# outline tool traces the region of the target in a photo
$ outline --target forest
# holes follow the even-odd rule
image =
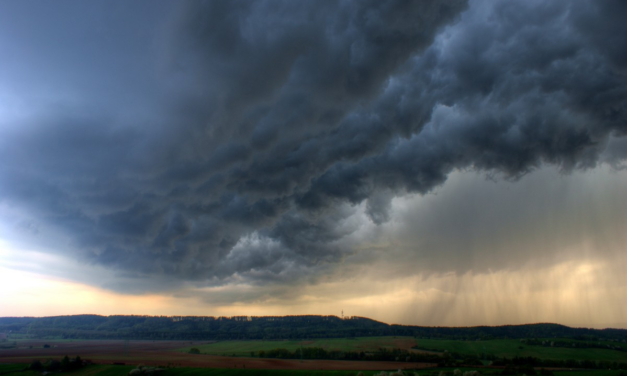
[[[430,327],[387,324],[363,317],[348,317],[304,315],[300,316],[243,316],[223,317],[201,316],[127,316],[73,315],[50,317],[0,317],[0,332],[12,338],[102,339],[193,340],[220,340],[346,338],[372,336],[410,336],[422,338],[469,340],[551,338],[567,338],[590,341],[605,340],[620,342],[627,342],[627,329],[608,329],[572,328],[564,325],[545,323],[521,325],[463,327]]]

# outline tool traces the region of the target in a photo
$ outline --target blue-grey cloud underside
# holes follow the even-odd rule
[[[627,3],[618,1],[413,2],[409,1],[213,1],[157,5],[142,19],[148,3],[125,7],[122,2],[91,3],[79,22],[72,12],[43,13],[40,3],[2,4],[4,16],[15,20],[2,30],[14,32],[0,41],[13,55],[8,71],[0,75],[9,88],[1,94],[28,110],[0,119],[0,200],[17,209],[37,227],[53,228],[71,240],[55,249],[83,260],[137,275],[223,283],[236,279],[258,283],[301,279],[341,263],[355,252],[353,235],[357,227],[345,224],[362,202],[369,219],[378,226],[389,221],[392,198],[412,194],[426,194],[444,183],[453,171],[471,169],[514,180],[547,164],[565,171],[593,168],[604,162],[617,167],[626,156],[623,138],[627,131]],[[19,27],[19,20],[41,20],[38,30]],[[75,9],[76,3],[59,3],[60,9]],[[433,263],[429,266],[443,271],[450,265]]]

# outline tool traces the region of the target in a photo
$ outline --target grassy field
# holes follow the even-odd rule
[[[12,373],[20,371],[24,369],[27,365],[23,364],[0,364],[0,375],[3,375]]]
[[[177,368],[175,369],[169,369],[162,373],[163,376],[249,376],[333,376],[356,376],[357,371],[329,371],[307,370],[266,370],[218,369],[184,368]],[[361,373],[365,376],[372,376],[379,371],[365,371]]]
[[[579,370],[575,371],[553,371],[554,376],[621,376],[624,371],[612,370]],[[453,376],[453,371],[457,368],[431,368],[433,369],[422,370],[418,371],[420,376],[439,376],[441,371],[446,376]],[[457,367],[463,372],[476,370],[485,376],[499,376],[502,370],[498,369],[491,369],[461,368]]]
[[[527,357],[531,356],[541,359],[564,360],[572,359],[581,360],[612,361],[627,362],[627,352],[605,349],[590,348],[586,349],[533,346],[526,345],[517,340],[496,340],[474,341],[448,340],[418,339],[416,341],[418,348],[427,350],[456,352],[460,354],[481,356],[483,354],[490,354],[501,357],[506,357],[511,358],[516,356],[523,357]]]
[[[576,371],[553,371],[554,376],[620,376],[624,375],[624,371],[612,370],[578,370]],[[426,370],[420,370],[419,375],[422,376],[439,376],[441,371],[446,376],[453,376],[453,372],[456,368],[433,368]],[[497,369],[458,368],[463,372],[477,370],[484,376],[499,376],[501,371],[502,370]]]
[[[293,376],[356,376],[359,371],[336,371],[304,370],[274,370],[252,369],[233,369],[211,368],[178,367],[176,368],[168,368],[158,374],[161,376]],[[125,376],[136,366],[96,365],[92,365],[76,371],[61,373],[75,376]],[[41,376],[41,373],[33,371],[22,371],[27,365],[23,364],[13,365],[4,365],[0,364],[0,375],[4,375],[5,371],[10,372],[6,375],[17,376]],[[363,376],[373,376],[380,371],[363,371]]]
[[[518,340],[496,340],[474,341],[422,339],[417,339],[413,337],[362,337],[356,338],[320,339],[303,341],[297,340],[269,341],[261,340],[239,341],[224,341],[182,348],[181,351],[186,352],[193,347],[198,348],[202,354],[216,355],[239,356],[249,357],[253,353],[257,356],[259,352],[282,348],[293,351],[301,347],[320,347],[328,351],[332,350],[362,352],[375,351],[381,348],[394,348],[409,349],[414,346],[420,349],[441,352],[445,350],[465,355],[475,355],[481,357],[484,353],[502,357],[512,358],[516,356],[523,357],[535,357],[541,359],[564,360],[574,359],[579,360],[612,361],[627,362],[627,352],[623,352],[609,349],[591,348],[572,348],[533,346],[522,343]],[[574,340],[562,340],[572,342]]]
[[[246,369],[196,368],[189,367],[167,368],[158,375],[165,376],[356,376],[358,371],[327,371],[305,370],[268,370]],[[64,373],[74,376],[126,376],[134,366],[92,365],[76,371]],[[28,365],[22,364],[14,364],[8,365],[0,364],[0,375],[23,376],[41,376],[41,373],[33,371],[22,371]],[[621,376],[621,371],[599,370],[592,371],[564,371],[554,372],[554,376]],[[440,372],[444,372],[445,376],[452,376],[454,368],[435,368],[419,371],[419,376],[439,376]],[[481,374],[488,376],[498,376],[499,370],[492,369],[480,369]],[[375,376],[379,371],[363,371],[363,376]],[[461,372],[476,370],[473,368],[460,368]],[[405,375],[413,376],[413,372],[406,370]]]
[[[259,340],[237,341],[224,341],[182,348],[181,351],[188,352],[190,348],[194,347],[199,349],[201,353],[212,355],[243,356],[249,357],[253,351],[256,357],[261,350],[266,351],[279,348],[283,348],[288,350],[293,351],[301,347],[316,347],[323,348],[328,351],[332,350],[360,352],[375,351],[381,348],[401,348],[408,349],[415,345],[415,341],[413,337],[363,337],[359,338],[342,338],[328,339],[304,340],[275,340],[271,341]]]
[[[125,366],[103,365],[90,365],[92,366],[87,366],[82,369],[70,372],[64,372],[60,374],[69,374],[73,376],[126,376],[131,369],[135,368],[135,366]],[[41,376],[41,372],[29,370],[23,370],[28,367],[28,364],[0,364],[0,376]]]

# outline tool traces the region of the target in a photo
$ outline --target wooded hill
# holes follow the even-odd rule
[[[231,317],[172,316],[121,316],[75,315],[37,318],[29,317],[0,317],[0,333],[7,333],[10,337],[92,339],[211,340],[244,339],[294,339],[364,337],[369,336],[412,336],[424,338],[457,339],[474,340],[483,339],[562,338],[627,341],[627,329],[602,329],[573,328],[561,325],[548,323],[520,325],[464,327],[432,327],[397,325],[391,325],[362,317],[340,318],[336,316],[276,316],[250,317],[243,316]]]

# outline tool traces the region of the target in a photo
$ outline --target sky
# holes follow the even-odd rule
[[[88,313],[208,316],[313,314],[363,316],[390,323],[437,326],[495,325],[552,322],[573,326],[627,328],[627,170],[627,1],[327,1],[69,1],[0,1],[0,288],[0,316],[45,316]]]

